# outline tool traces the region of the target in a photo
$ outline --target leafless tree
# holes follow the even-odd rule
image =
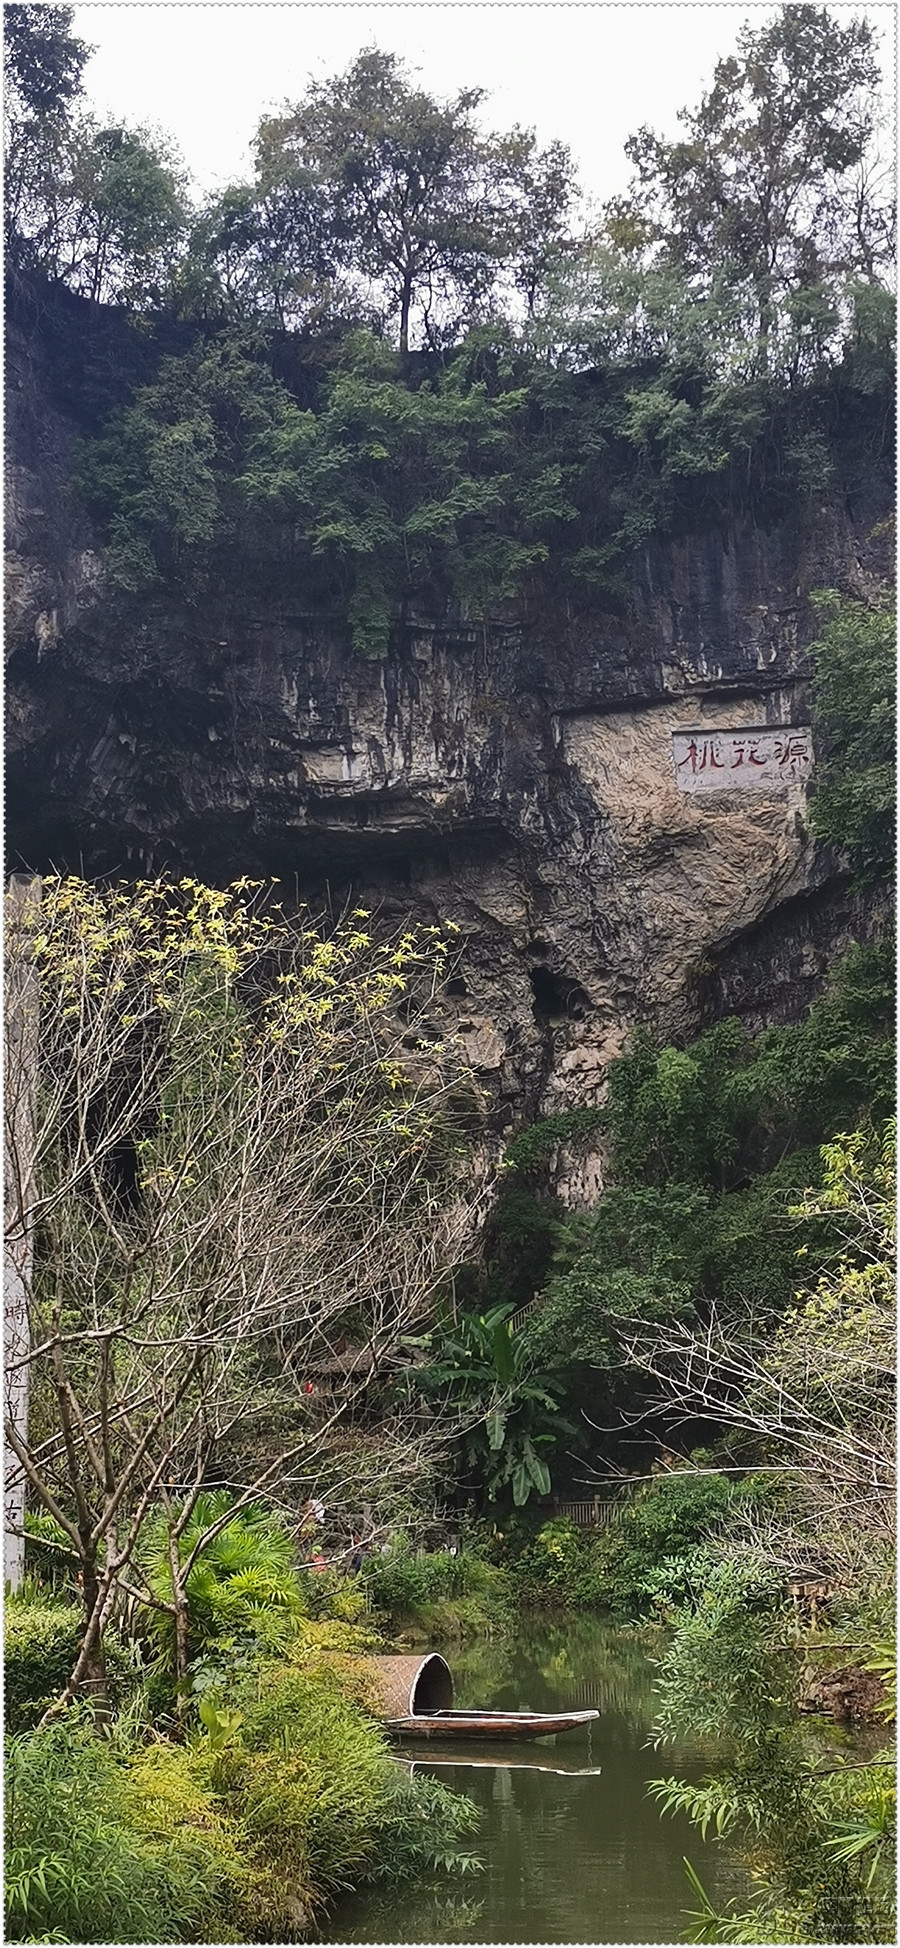
[[[31,946],[42,983],[30,1211],[35,1253],[24,1278],[29,1342],[8,1362],[6,1438],[33,1503],[52,1517],[77,1562],[85,1613],[84,1639],[58,1710],[82,1687],[105,1699],[104,1630],[121,1598],[156,1602],[140,1575],[138,1541],[150,1513],[167,1512],[179,1675],[187,1660],[187,1575],[226,1517],[198,1538],[184,1561],[179,1547],[203,1485],[225,1469],[239,1505],[264,1494],[283,1497],[286,1480],[309,1494],[320,1477],[352,1484],[354,1460],[346,1429],[355,1401],[385,1384],[404,1335],[427,1318],[446,1273],[470,1239],[476,1210],[464,1127],[478,1108],[456,1048],[441,1040],[415,1047],[416,1013],[433,1002],[444,970],[444,946],[435,935],[376,942],[359,912],[329,931],[263,910],[250,887],[218,893],[189,882],[102,889],[71,880],[46,884],[41,927]],[[381,1465],[407,1476],[422,1467],[427,1428],[389,1411],[375,1416]],[[336,1391],[307,1378],[349,1342],[366,1356]],[[23,1371],[31,1373],[32,1423],[24,1432],[11,1408]],[[10,1249],[19,1253],[23,1213],[12,1200]],[[7,1144],[15,1160],[22,1136],[14,1114],[7,1119]],[[16,1082],[19,1045],[7,1042],[8,1075]]]
[[[770,1559],[825,1552],[837,1563],[858,1564],[860,1556],[887,1557],[896,1535],[896,1457],[895,1434],[896,1340],[894,1293],[895,1188],[894,1134],[891,1128],[880,1144],[861,1131],[825,1146],[825,1184],[796,1207],[798,1217],[828,1215],[842,1234],[837,1258],[809,1290],[801,1291],[780,1323],[713,1307],[704,1323],[682,1319],[666,1324],[623,1323],[624,1360],[653,1381],[653,1409],[671,1420],[673,1406],[694,1422],[699,1419],[746,1434],[748,1454],[777,1470],[792,1487],[790,1510],[757,1525],[755,1541]]]

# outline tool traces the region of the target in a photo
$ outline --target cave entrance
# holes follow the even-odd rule
[[[533,1010],[536,1020],[542,1024],[568,1020],[583,1020],[591,1008],[590,999],[583,987],[572,977],[564,973],[557,973],[546,967],[538,965],[528,970],[533,996]]]

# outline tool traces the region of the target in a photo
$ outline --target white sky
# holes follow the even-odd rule
[[[765,20],[775,9],[746,0],[738,4],[672,4],[659,0],[643,4],[568,4],[563,0],[534,4],[472,4],[399,0],[394,4],[156,4],[135,0],[130,4],[75,5],[73,31],[96,49],[84,72],[86,95],[101,115],[156,126],[173,138],[197,186],[212,190],[250,174],[249,144],[261,114],[301,95],[310,76],[321,78],[346,68],[361,48],[372,44],[405,57],[429,91],[441,97],[473,84],[490,91],[482,112],[485,127],[534,126],[543,142],[559,137],[570,145],[587,193],[601,200],[624,189],[631,171],[622,151],[625,138],[644,122],[671,137],[679,107],[696,104],[718,58],[731,52],[745,19]],[[893,85],[896,12],[893,3],[831,6],[832,13],[866,15],[881,34],[881,62]]]

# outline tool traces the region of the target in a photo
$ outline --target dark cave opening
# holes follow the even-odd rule
[[[572,977],[563,973],[556,973],[546,967],[538,965],[529,969],[529,978],[533,993],[533,1009],[536,1020],[544,1023],[565,1020],[583,1020],[590,1009],[590,999],[583,987]]]

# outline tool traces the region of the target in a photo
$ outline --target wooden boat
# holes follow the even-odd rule
[[[599,1711],[592,1709],[565,1713],[541,1713],[521,1711],[445,1710],[432,1714],[418,1713],[384,1721],[384,1729],[396,1738],[522,1739],[545,1737],[581,1727],[598,1719]]]
[[[368,1660],[368,1668],[380,1707],[378,1713],[384,1729],[394,1738],[506,1740],[548,1737],[589,1724],[601,1715],[595,1708],[556,1713],[453,1709],[453,1680],[448,1664],[438,1652],[424,1655],[382,1656]]]
[[[428,1741],[428,1751],[415,1757],[398,1749],[392,1755],[394,1762],[404,1767],[411,1776],[430,1775],[443,1768],[489,1769],[493,1771],[523,1770],[544,1772],[559,1777],[596,1777],[602,1774],[603,1769],[600,1765],[583,1766],[573,1762],[578,1755],[578,1746],[566,1753],[559,1749],[527,1757],[511,1753],[508,1743],[486,1755],[483,1748],[475,1755],[468,1745],[450,1743],[446,1751],[439,1743]]]

